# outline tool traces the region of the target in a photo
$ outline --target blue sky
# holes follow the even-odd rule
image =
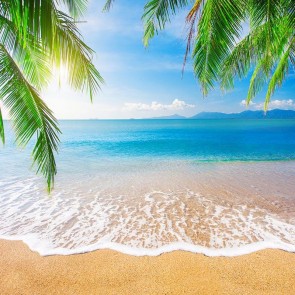
[[[145,49],[142,42],[143,31],[141,17],[145,1],[140,0],[131,2],[126,0],[116,0],[110,12],[101,13],[104,1],[91,0],[89,4],[89,9],[83,20],[88,21],[79,25],[86,43],[96,51],[94,62],[106,82],[102,87],[102,91],[98,93],[91,104],[86,94],[72,91],[64,82],[60,89],[55,81],[42,94],[45,100],[59,118],[71,119],[102,118],[139,118],[169,115],[176,113],[186,116],[190,116],[203,111],[239,112],[246,109],[242,102],[246,96],[249,78],[237,82],[235,89],[224,95],[216,86],[216,90],[210,92],[207,98],[203,98],[199,85],[195,79],[189,62],[183,77],[181,73],[183,57],[185,50],[185,20],[186,10],[180,12],[178,16],[172,19],[172,23],[151,42],[149,48]],[[295,76],[293,73],[273,97],[272,109],[276,107],[295,109]],[[260,109],[265,93],[263,91],[255,99],[255,103],[249,108]]]

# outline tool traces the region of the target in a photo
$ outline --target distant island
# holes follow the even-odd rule
[[[252,110],[245,111],[238,113],[230,113],[230,114],[219,112],[202,112],[195,115],[191,117],[186,117],[175,114],[168,116],[167,116],[148,118],[146,119],[168,119],[172,120],[179,119],[295,119],[295,111],[291,110],[287,110],[275,109],[269,111],[265,113],[264,111],[250,111]]]

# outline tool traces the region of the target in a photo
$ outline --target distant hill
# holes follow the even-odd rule
[[[265,119],[295,119],[295,111],[291,110],[285,110],[276,109],[268,111],[265,115],[264,111],[249,111],[251,110],[240,112],[242,113],[233,113],[229,114],[214,112],[203,112],[196,115],[192,117],[189,118],[192,119]]]
[[[242,113],[232,113],[228,114],[219,112],[202,112],[195,115],[191,117],[186,117],[175,114],[170,116],[166,116],[150,118],[148,119],[295,119],[295,111],[291,110],[285,110],[275,109],[268,111],[265,115],[264,111],[251,111],[251,110],[240,112]]]

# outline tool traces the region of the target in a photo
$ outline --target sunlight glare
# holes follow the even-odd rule
[[[63,85],[68,84],[68,72],[67,67],[63,64],[62,63],[59,67],[55,66],[53,70],[53,79],[58,81],[59,86]]]

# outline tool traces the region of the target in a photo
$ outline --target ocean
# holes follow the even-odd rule
[[[266,248],[277,248],[295,252],[295,120],[260,120],[222,119],[218,120],[90,120],[60,121],[61,143],[57,159],[58,172],[53,193],[47,195],[45,180],[31,168],[31,142],[24,151],[16,147],[9,122],[5,122],[6,134],[6,144],[0,150],[0,238],[24,241],[31,249],[43,255],[61,254],[66,255],[108,248],[133,255],[155,255],[179,249],[214,256],[235,256]]]

